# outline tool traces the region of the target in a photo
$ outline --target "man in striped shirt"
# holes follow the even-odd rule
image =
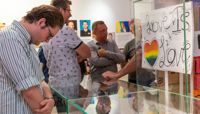
[[[38,44],[43,41],[47,40],[55,35],[62,27],[64,23],[63,18],[60,12],[54,7],[47,5],[42,5],[32,9],[32,10],[28,12],[26,16],[23,17],[21,21],[13,21],[13,23],[0,32],[0,114],[30,114],[34,113],[41,114],[50,114],[54,105],[54,100],[52,99],[52,95],[50,90],[47,84],[43,80],[44,76],[39,66],[39,61],[37,57],[31,44]]]

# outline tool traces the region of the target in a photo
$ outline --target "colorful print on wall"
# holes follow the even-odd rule
[[[107,39],[110,40],[114,40],[115,42],[115,32],[110,32],[109,34],[108,32]]]
[[[1,22],[0,23],[0,30],[4,28],[6,25],[5,23]]]
[[[117,33],[124,32],[130,32],[129,23],[128,21],[116,21],[116,31]]]
[[[144,68],[156,70],[169,71],[181,73],[186,73],[186,69],[188,74],[191,74],[192,70],[193,60],[193,48],[194,30],[192,6],[192,2],[187,2],[185,11],[186,11],[187,15],[185,22],[186,28],[184,32],[184,28],[183,23],[184,23],[182,19],[183,13],[183,5],[181,4],[168,7],[160,9],[153,10],[149,12],[143,13],[143,18],[141,18],[142,26],[142,48],[143,52],[142,56],[142,67]],[[186,38],[186,42],[185,44],[184,41],[184,37]],[[185,37],[183,33],[186,32],[186,36]],[[185,52],[187,53],[185,58]],[[185,64],[187,64],[187,67],[185,67]],[[184,45],[186,44],[186,48],[184,48],[185,46]]]
[[[80,36],[83,37],[91,36],[91,29],[90,24],[91,26],[91,21],[89,20],[80,20]]]
[[[151,42],[150,43],[148,42],[144,44],[144,56],[148,63],[152,66],[154,65],[157,59],[159,51],[159,47],[157,46],[159,46],[157,40],[156,39]]]

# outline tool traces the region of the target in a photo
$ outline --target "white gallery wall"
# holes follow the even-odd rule
[[[133,7],[135,8],[132,8],[132,13],[131,14],[135,15],[133,17],[141,19],[139,18],[143,18],[143,13],[150,11],[152,11],[154,8],[154,0],[145,0],[137,2],[134,2],[134,0],[133,1]]]
[[[32,8],[41,4],[49,4],[49,0],[0,0],[0,22],[5,22],[7,26],[8,25],[11,24],[14,19],[16,20],[20,20],[21,18],[21,17],[25,15],[27,11],[31,10]]]
[[[73,19],[77,20],[78,29],[79,27],[80,25],[79,20],[83,20],[86,19],[91,20],[91,23],[98,20],[104,20],[108,27],[108,32],[115,32],[116,22],[118,20],[122,20],[122,21],[131,19],[131,10],[130,6],[131,6],[130,2],[132,2],[129,0],[72,0],[72,8],[71,6],[72,11],[72,15],[71,19]],[[82,37],[82,40],[87,41],[91,40],[91,37]],[[78,36],[80,34],[79,29],[78,31]]]
[[[93,22],[97,20],[104,20],[105,22],[108,26],[109,31],[115,32],[115,24],[116,20],[129,20],[131,15],[130,13],[131,11],[130,4],[130,0],[72,0],[72,8],[71,6],[72,11],[72,15],[71,19],[79,19],[77,20],[84,19],[89,19]]]
[[[72,4],[71,9],[72,17],[69,19],[73,19],[77,20],[78,30],[78,36],[79,34],[79,20],[83,20],[86,19],[91,20],[91,24],[92,23],[97,20],[104,20],[108,27],[108,31],[111,32],[115,32],[115,24],[117,20],[123,21],[126,20],[130,20],[131,18],[131,0],[72,0]],[[5,22],[7,26],[8,25],[14,20],[12,19],[20,20],[21,17],[25,15],[27,11],[28,11],[34,7],[43,4],[49,4],[51,0],[0,0],[0,22]],[[84,39],[88,39],[86,38],[92,39],[89,37],[84,37]]]

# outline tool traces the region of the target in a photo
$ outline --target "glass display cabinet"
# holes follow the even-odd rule
[[[112,80],[114,81],[107,85],[103,83],[92,83],[89,91],[85,93],[80,92],[80,98],[70,99],[67,98],[60,92],[56,88],[52,87],[53,91],[59,96],[63,98],[65,102],[65,107],[66,111],[63,113],[72,114],[200,114],[200,99],[197,97],[200,96],[200,80],[199,76],[200,72],[200,59],[198,59],[200,52],[200,46],[199,18],[200,18],[199,14],[200,4],[198,0],[191,1],[187,0],[132,0],[132,13],[135,25],[135,45],[136,53],[135,58],[137,58],[137,52],[142,51],[142,59],[136,59],[142,61],[136,61],[136,68],[137,66],[136,74],[137,78],[136,79],[137,84],[129,83],[130,82]],[[155,83],[151,83],[148,87],[143,84],[144,80],[148,79],[151,76],[155,76]]]
[[[199,114],[200,112],[199,106],[200,102],[200,100],[182,95],[177,94],[173,93],[169,93],[161,90],[145,90],[147,91],[132,92],[125,94],[123,97],[119,94],[109,95],[94,97],[78,99],[72,99],[68,101],[69,110],[69,114]]]
[[[200,99],[179,94],[165,91],[158,89],[148,87],[134,84],[123,81],[117,81],[111,85],[107,86],[99,84],[98,87],[93,86],[91,91],[89,91],[86,97],[79,98],[75,99],[68,99],[59,92],[54,88],[52,88],[55,93],[63,98],[66,102],[66,112],[60,113],[57,114],[114,114],[125,114],[123,113],[132,114],[199,114],[200,112]]]

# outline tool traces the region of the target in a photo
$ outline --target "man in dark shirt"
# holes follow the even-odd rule
[[[127,62],[134,56],[136,52],[135,49],[135,39],[132,39],[132,40],[128,42],[125,46],[124,51],[125,58]],[[136,71],[135,71],[131,73],[129,73],[128,77],[128,81],[132,83],[136,83]]]
[[[43,46],[40,46],[38,51],[38,55],[39,59],[42,64],[42,70],[45,77],[45,82],[48,83],[49,81],[49,76],[48,71],[49,71],[46,65],[47,62],[45,56],[44,55]]]
[[[125,45],[124,53],[126,58],[127,63],[121,70],[116,73],[108,71],[102,74],[104,78],[113,79],[117,79],[129,73],[129,77],[128,78],[129,82],[135,83],[138,84],[145,86],[151,86],[151,85],[154,81],[155,80],[155,76],[153,72],[152,71],[147,69],[143,69],[141,66],[142,57],[141,42],[138,41],[136,44],[136,40],[137,42],[136,38],[134,38]],[[132,20],[129,25],[130,29],[134,36],[135,36],[139,39],[140,37],[141,39],[141,35],[136,36],[135,34],[134,25],[135,24],[133,20]],[[141,34],[141,31],[138,33]]]

